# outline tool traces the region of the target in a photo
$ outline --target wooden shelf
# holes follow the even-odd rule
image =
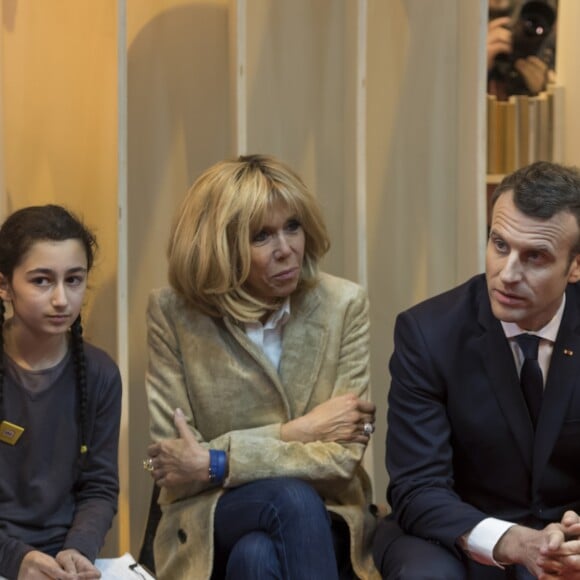
[[[486,184],[491,185],[497,185],[502,181],[505,176],[505,174],[487,174],[486,177]]]

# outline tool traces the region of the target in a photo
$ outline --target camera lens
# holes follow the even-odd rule
[[[548,4],[537,0],[528,2],[522,6],[520,13],[513,27],[513,59],[526,58],[531,55],[539,55],[544,40],[550,35],[555,19],[555,12]]]
[[[519,18],[522,32],[528,36],[542,37],[548,35],[550,32],[555,20],[555,15],[554,11],[549,5],[542,2],[534,1],[526,4],[522,7]]]

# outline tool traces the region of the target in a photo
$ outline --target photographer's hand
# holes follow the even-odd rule
[[[546,87],[548,76],[548,65],[542,60],[536,56],[528,56],[527,58],[515,60],[514,68],[519,72],[531,94],[536,95]]]
[[[501,17],[492,20],[488,23],[487,46],[487,66],[488,72],[493,67],[494,61],[498,54],[508,54],[512,52],[512,33],[507,27],[510,23],[511,19],[508,17]]]

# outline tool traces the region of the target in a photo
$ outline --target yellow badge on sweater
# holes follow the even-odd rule
[[[4,420],[0,424],[0,441],[6,443],[10,445],[15,445],[24,431],[24,428]]]

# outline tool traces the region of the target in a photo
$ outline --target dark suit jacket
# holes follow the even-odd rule
[[[422,303],[399,315],[395,328],[395,349],[390,364],[392,381],[389,399],[387,448],[387,467],[390,477],[388,497],[399,523],[407,533],[436,540],[452,549],[457,538],[471,529],[485,517],[491,516],[536,527],[558,520],[566,509],[580,510],[580,286],[568,285],[565,310],[552,357],[535,437],[521,390],[512,352],[499,322],[492,314],[484,275],[478,275],[459,287]]]

